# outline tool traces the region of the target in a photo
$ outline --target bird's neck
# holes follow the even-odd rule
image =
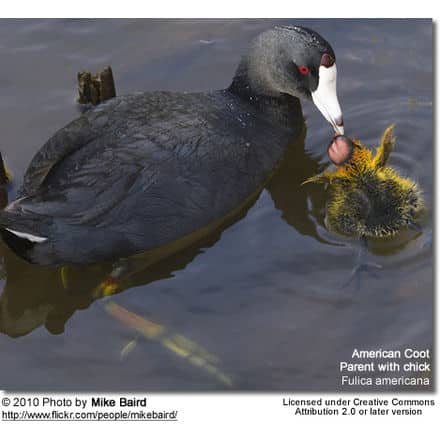
[[[281,94],[265,77],[262,70],[254,67],[248,57],[243,57],[239,65],[238,66],[231,84],[228,90],[237,95],[245,99],[250,97],[261,96],[273,98],[278,98]]]
[[[285,124],[291,124],[291,119],[293,115],[297,115],[300,108],[299,99],[284,93],[281,93],[273,88],[263,77],[259,77],[258,72],[250,68],[246,58],[244,58],[239,65],[232,82],[227,91],[235,95],[252,106]]]

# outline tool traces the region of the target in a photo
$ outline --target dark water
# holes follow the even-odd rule
[[[286,20],[311,27],[328,39],[337,53],[339,99],[343,108],[346,132],[363,140],[368,145],[376,145],[384,127],[395,121],[398,144],[391,160],[404,174],[416,179],[423,188],[429,211],[421,234],[392,244],[377,244],[368,258],[384,266],[376,275],[362,275],[360,289],[340,287],[350,274],[357,251],[357,243],[330,235],[322,225],[324,198],[320,188],[298,186],[326,163],[323,155],[332,130],[312,104],[303,103],[307,124],[305,146],[300,142],[289,153],[277,174],[251,207],[240,212],[235,220],[186,250],[152,265],[149,259],[136,259],[114,287],[120,293],[102,300],[99,287],[113,269],[110,264],[64,270],[36,267],[21,261],[1,244],[3,293],[0,299],[0,388],[60,390],[214,390],[218,389],[267,390],[339,390],[338,361],[348,360],[353,349],[401,349],[407,347],[431,348],[433,336],[433,278],[431,236],[433,176],[432,91],[432,29],[430,20]],[[187,91],[223,88],[229,84],[238,61],[252,37],[281,20],[186,20],[182,21],[108,20],[13,21],[0,20],[0,148],[14,176],[11,199],[33,154],[57,130],[80,113],[74,102],[77,70],[98,70],[110,63],[115,71],[117,94],[158,89]]]

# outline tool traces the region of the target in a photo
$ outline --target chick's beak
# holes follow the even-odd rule
[[[319,81],[317,89],[311,93],[313,102],[334,129],[336,134],[344,135],[344,129],[342,113],[337,97],[336,86],[337,73],[336,64],[334,64],[328,68],[322,65],[319,68]]]

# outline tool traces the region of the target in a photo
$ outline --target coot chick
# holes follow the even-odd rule
[[[340,154],[349,158],[338,165],[334,171],[327,171],[316,176],[310,178],[305,182],[317,182],[329,184],[329,197],[326,209],[326,225],[330,230],[343,235],[362,238],[388,238],[394,236],[403,229],[409,227],[417,227],[417,221],[424,210],[424,204],[420,189],[416,183],[410,179],[402,177],[391,167],[386,164],[395,143],[394,126],[390,125],[384,132],[375,154],[358,140],[351,140],[344,136],[337,136],[329,146],[329,156],[335,159]]]
[[[299,98],[311,99],[337,132],[343,134],[342,116],[336,93],[336,73],[335,54],[328,42],[312,30],[297,26],[282,26],[264,32],[254,39],[247,54],[241,61],[231,84],[227,89],[202,93],[146,92],[114,98],[87,112],[54,134],[33,158],[27,170],[17,199],[0,212],[0,232],[7,245],[23,258],[33,263],[52,265],[75,263],[83,264],[115,259],[139,253],[168,244],[201,230],[230,213],[265,184],[291,142],[300,135],[304,124]]]

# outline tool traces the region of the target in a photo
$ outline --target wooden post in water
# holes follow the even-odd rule
[[[87,71],[79,72],[77,77],[78,79],[78,90],[79,94],[78,101],[81,104],[88,104],[97,105],[116,96],[116,92],[112,70],[110,65],[100,72],[94,75]]]

